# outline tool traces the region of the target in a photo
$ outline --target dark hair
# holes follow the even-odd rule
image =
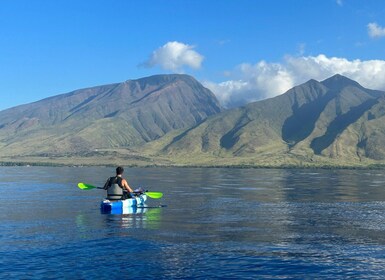
[[[116,168],[116,174],[119,175],[123,174],[124,170],[124,168],[119,166],[119,167]]]

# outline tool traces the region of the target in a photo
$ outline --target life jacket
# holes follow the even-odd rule
[[[110,177],[107,188],[107,199],[112,200],[119,200],[123,198],[123,193],[122,178],[117,176],[115,177]]]

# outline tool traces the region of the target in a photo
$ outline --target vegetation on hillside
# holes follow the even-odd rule
[[[159,75],[151,77],[77,91],[6,110],[0,112],[0,161],[4,164],[96,165],[179,166],[271,167],[344,168],[378,168],[385,165],[385,92],[365,89],[356,82],[340,75],[336,75],[322,82],[311,80],[277,97],[252,103],[235,109],[223,110],[213,94],[188,75]]]

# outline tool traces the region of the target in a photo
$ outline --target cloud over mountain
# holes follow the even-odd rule
[[[200,69],[204,57],[200,54],[194,50],[194,46],[175,41],[167,43],[153,52],[150,57],[143,65],[150,68],[158,65],[162,68],[166,70],[170,70],[177,73],[182,72],[183,67],[186,66],[195,69]]]
[[[382,90],[385,89],[385,60],[371,60],[363,61],[358,59],[354,60],[349,60],[345,58],[333,57],[328,57],[321,54],[317,56],[286,56],[281,63],[270,63],[265,61],[261,61],[255,64],[245,63],[238,65],[229,75],[230,79],[222,83],[205,82],[204,85],[213,91],[224,106],[231,107],[275,96],[283,93],[294,86],[305,82],[311,79],[322,80],[335,74],[340,74],[357,81],[365,87]]]

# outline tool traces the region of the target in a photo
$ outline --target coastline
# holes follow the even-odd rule
[[[133,168],[137,167],[146,168],[223,168],[246,169],[345,169],[368,170],[385,169],[385,162],[378,162],[356,163],[346,164],[346,162],[330,161],[326,163],[318,162],[309,162],[287,163],[283,162],[277,163],[265,162],[245,163],[237,162],[231,163],[227,158],[225,162],[221,163],[219,158],[216,163],[200,162],[202,163],[194,162],[180,162],[166,161],[163,159],[157,160],[157,158],[152,159],[151,162],[137,161],[128,160],[123,158],[108,159],[88,158],[77,158],[73,157],[59,158],[23,158],[14,158],[0,159],[0,167],[15,166],[36,166],[59,167],[113,167],[118,165],[122,165]]]

